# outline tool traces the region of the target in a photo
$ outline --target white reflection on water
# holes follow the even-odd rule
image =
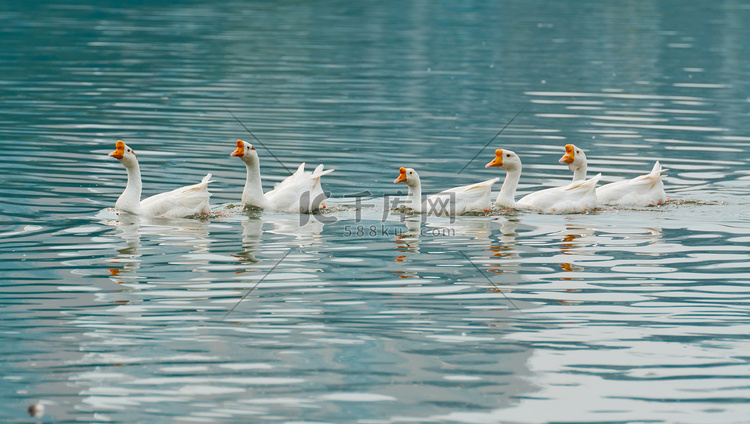
[[[61,422],[241,421],[246,422],[393,422],[416,421],[499,422],[596,421],[745,422],[748,414],[747,332],[750,228],[748,152],[748,8],[739,2],[581,2],[572,8],[569,2],[462,2],[344,5],[339,2],[118,3],[100,5],[17,3],[1,10],[6,37],[0,37],[1,201],[3,348],[0,422],[27,421],[26,406],[42,398],[46,419]],[[271,184],[304,159],[338,169],[325,184],[337,196],[370,190],[374,202],[393,191],[392,170],[416,165],[433,187],[450,187],[497,176],[478,167],[456,174],[516,112],[526,110],[488,147],[506,146],[522,154],[527,168],[519,189],[525,192],[570,181],[568,170],[556,163],[566,142],[586,149],[592,169],[609,182],[643,173],[657,159],[671,170],[665,178],[670,203],[650,210],[604,210],[588,216],[547,216],[519,213],[422,222],[381,216],[383,211],[334,210],[337,222],[299,221],[297,216],[239,211],[225,205],[238,201],[244,175],[229,161],[227,147],[245,132],[225,111],[229,107],[285,164],[263,160],[263,174]],[[154,192],[173,188],[175,179],[197,180],[210,169],[217,179],[213,201],[220,213],[206,221],[128,220],[99,210],[111,207],[122,189],[122,171],[105,156],[117,138],[136,139],[145,152],[143,179]],[[290,254],[261,282],[286,251]],[[346,231],[346,225],[375,231]]]
[[[682,388],[686,377],[693,387],[731,391],[731,381],[695,374],[710,366],[731,373],[742,359],[721,360],[720,351],[733,343],[713,339],[734,335],[746,325],[740,312],[747,304],[743,283],[750,257],[738,246],[705,244],[730,234],[742,239],[750,232],[730,205],[669,205],[657,210],[607,210],[594,215],[568,216],[517,214],[426,220],[394,217],[385,224],[404,229],[404,233],[345,238],[346,210],[338,222],[325,225],[282,214],[225,214],[208,221],[139,219],[106,215],[58,234],[110,256],[84,254],[72,245],[54,252],[70,266],[96,276],[95,267],[108,269],[110,285],[99,284],[94,292],[77,291],[81,305],[74,310],[60,309],[66,325],[80,330],[63,352],[36,354],[36,363],[64,364],[69,369],[47,384],[48,392],[63,393],[49,409],[67,417],[74,408],[109,417],[167,414],[193,419],[206,415],[232,418],[300,411],[321,419],[340,403],[355,403],[382,417],[378,404],[388,404],[393,417],[430,417],[417,411],[429,403],[436,418],[466,422],[495,422],[510,419],[553,420],[541,403],[579,405],[579,419],[592,416],[613,419],[620,415],[583,405],[591,386],[608,399],[604,404],[628,408],[627,419],[642,419],[635,404],[665,393],[676,399],[692,399]],[[223,321],[219,318],[248,293],[290,247],[293,252]],[[450,236],[422,232],[423,228],[451,228]],[[365,214],[362,225],[376,224],[380,211]],[[490,283],[458,252],[462,251],[492,279]],[[658,391],[637,389],[641,384],[658,381]],[[426,388],[422,394],[413,392],[414,383]],[[713,324],[699,319],[712,316]]]

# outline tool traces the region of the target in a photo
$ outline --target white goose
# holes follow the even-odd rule
[[[657,160],[650,173],[639,176],[632,179],[607,184],[595,189],[599,203],[603,205],[636,207],[657,206],[665,203],[667,198],[660,173],[666,172]],[[566,152],[558,162],[568,164],[570,170],[574,172],[573,181],[577,181],[585,179],[587,171],[587,161],[585,153],[579,148],[572,144],[567,144],[565,148]]]
[[[595,188],[600,176],[600,174],[589,180],[575,182],[564,186],[545,189],[526,195],[516,202],[515,195],[522,169],[521,161],[517,154],[509,150],[499,149],[495,151],[496,157],[484,167],[501,167],[508,172],[500,192],[495,201],[495,205],[502,208],[529,209],[547,213],[580,213],[594,209],[597,205],[597,200]]]
[[[319,165],[313,172],[305,172],[305,163],[300,164],[296,172],[277,184],[274,189],[266,193],[263,192],[258,153],[253,145],[238,139],[236,143],[237,149],[229,155],[240,158],[244,163],[247,169],[246,181],[241,198],[244,205],[265,209],[296,213],[309,213],[326,207],[325,203],[326,197],[320,182],[321,177],[334,171],[333,169],[323,170],[323,164]]]
[[[120,139],[116,144],[116,150],[108,155],[117,159],[126,167],[128,177],[127,186],[115,204],[116,209],[138,215],[173,218],[186,217],[199,214],[208,214],[212,211],[209,202],[210,194],[207,187],[210,182],[211,174],[207,174],[200,183],[179,188],[172,191],[159,194],[141,200],[142,183],[138,161],[135,152]]]
[[[491,186],[500,179],[494,178],[483,182],[452,188],[427,197],[423,202],[421,198],[421,182],[418,174],[414,169],[401,167],[398,176],[393,183],[405,182],[408,188],[405,206],[418,213],[425,212],[438,215],[446,215],[461,214],[469,212],[489,212],[492,206],[491,197]]]

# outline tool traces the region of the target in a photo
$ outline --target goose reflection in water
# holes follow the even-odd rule
[[[189,258],[189,263],[194,265],[207,264],[208,260],[200,257],[209,253],[209,222],[204,220],[159,218],[144,217],[126,213],[121,213],[115,220],[106,220],[104,224],[118,228],[115,234],[125,242],[125,246],[117,249],[118,254],[108,261],[115,264],[122,264],[121,268],[110,268],[110,274],[120,280],[124,275],[136,273],[140,266],[140,258],[143,254],[142,237],[155,237],[159,246],[169,246],[186,247],[190,250],[182,255],[182,259]],[[116,281],[120,284],[125,281]]]
[[[110,273],[113,277],[119,277],[124,274],[131,274],[138,270],[140,263],[141,238],[140,231],[141,218],[135,215],[123,213],[115,220],[107,221],[106,223],[117,228],[116,234],[125,242],[125,246],[117,249],[118,254],[108,262],[122,265],[122,268],[113,268],[109,269]],[[118,285],[125,281],[117,281]]]
[[[420,253],[420,235],[422,228],[421,218],[417,215],[404,216],[404,223],[406,228],[405,232],[396,235],[395,240],[397,244],[396,249],[398,254],[395,259],[395,262],[412,262],[413,260],[409,259],[409,255],[414,255]],[[419,278],[418,272],[412,269],[403,269],[394,271],[401,278]]]
[[[408,257],[411,255],[415,255],[420,253],[420,236],[422,232],[422,217],[418,214],[403,214],[403,222],[406,228],[405,232],[397,233],[395,238],[397,255],[394,262],[403,263],[411,263],[414,261]],[[394,271],[399,278],[408,279],[414,279],[419,278],[419,274],[417,270],[413,269],[402,269]]]
[[[261,238],[263,231],[263,221],[258,218],[252,217],[241,222],[243,230],[242,243],[242,251],[233,255],[243,262],[256,263],[260,261],[256,256],[256,252],[260,251]]]
[[[584,223],[568,222],[565,226],[566,228],[556,235],[561,235],[562,239],[558,246],[563,256],[567,256],[593,254],[590,250],[585,249],[593,245],[593,241],[585,241],[595,236],[596,230],[595,228],[588,226]],[[567,261],[560,264],[560,268],[566,272],[579,271],[583,271],[583,267],[575,265],[571,262]],[[570,278],[563,278],[563,280],[570,280]]]
[[[241,222],[243,231],[242,240],[242,251],[232,255],[242,262],[253,264],[263,261],[258,256],[262,249],[262,243],[261,239],[264,233],[280,236],[293,238],[293,243],[300,247],[308,247],[321,244],[323,240],[322,235],[324,224],[316,219],[301,219],[297,217],[289,218],[285,215],[264,215],[258,214],[250,216]]]
[[[316,245],[320,244],[322,240],[322,234],[325,224],[317,219],[302,220],[296,216],[292,218],[284,217],[276,217],[274,216],[265,221],[270,223],[272,227],[267,230],[268,233],[284,236],[288,236],[293,237],[295,242],[301,247]]]
[[[460,238],[462,242],[469,240],[469,245],[473,248],[491,250],[490,234],[492,220],[482,217],[476,217],[468,216],[448,219],[440,218],[433,221],[426,221],[423,214],[410,214],[402,216],[405,229],[396,230],[395,238],[397,255],[394,260],[401,263],[414,262],[410,257],[420,253],[420,245],[424,243],[449,247],[453,245],[455,240]],[[400,278],[419,278],[418,273],[415,269],[396,271]]]
[[[624,227],[621,221],[615,225],[603,226],[581,222],[575,217],[566,223],[564,230],[551,235],[562,238],[557,244],[563,261],[559,263],[559,267],[565,272],[558,279],[568,285],[561,289],[567,293],[579,293],[586,290],[585,269],[580,263],[587,261],[595,261],[592,266],[600,266],[610,263],[616,263],[619,261],[610,262],[610,258],[602,257],[602,250],[622,249],[623,245],[641,244],[639,239],[648,244],[658,243],[662,236],[662,229],[655,227]],[[558,299],[557,302],[562,305],[571,306],[581,304],[583,300],[571,299]],[[569,285],[576,280],[581,284]],[[600,258],[597,262],[595,258]]]
[[[520,267],[518,260],[520,257],[518,249],[517,232],[520,222],[517,218],[511,217],[503,221],[500,227],[500,232],[498,236],[498,243],[489,247],[494,257],[504,259],[494,267],[487,269],[487,272],[500,274],[501,273],[517,273]]]
[[[585,240],[595,236],[595,229],[578,224],[568,222],[564,230],[556,235],[562,235],[562,239],[558,246],[563,256],[584,255],[591,252],[586,250],[586,247],[591,247],[592,243]],[[580,272],[585,270],[582,266],[574,265],[572,261],[568,262],[566,261],[559,264],[562,270],[566,272]],[[561,305],[572,306],[582,304],[580,300],[559,299],[558,301]],[[574,293],[581,292],[581,288],[569,287],[563,290],[568,293]],[[563,281],[575,281],[577,278],[570,276],[559,278]]]

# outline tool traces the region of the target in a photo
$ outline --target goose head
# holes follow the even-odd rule
[[[572,144],[567,144],[565,147],[565,154],[559,159],[559,163],[564,163],[568,164],[570,170],[574,171],[584,165],[587,161],[586,156],[582,149],[579,148]]]
[[[237,146],[236,150],[231,153],[229,156],[238,157],[247,163],[258,163],[258,156],[257,152],[255,148],[252,144],[245,142],[241,140],[237,140],[236,145]]]
[[[121,140],[116,141],[116,150],[108,154],[108,156],[113,157],[117,159],[127,168],[137,164],[137,158],[135,152]]]
[[[491,161],[485,165],[485,168],[494,167],[500,167],[508,171],[512,171],[521,168],[521,161],[517,154],[512,151],[505,149],[497,149],[495,152],[495,158]]]
[[[412,187],[420,185],[420,180],[418,174],[414,169],[401,167],[399,170],[399,175],[394,181],[394,183],[404,182],[407,186]]]

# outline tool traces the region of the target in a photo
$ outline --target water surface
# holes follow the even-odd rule
[[[750,411],[750,376],[746,351],[750,233],[748,174],[748,8],[743,2],[527,2],[295,3],[179,1],[163,6],[134,1],[0,5],[0,170],[0,273],[2,297],[1,421],[6,422],[475,422],[744,422]],[[392,183],[402,165],[418,169],[426,192],[501,176],[500,170],[483,168],[498,147],[515,150],[525,162],[520,192],[564,184],[572,175],[557,162],[567,142],[587,150],[590,171],[608,182],[643,174],[658,160],[669,170],[664,180],[670,200],[664,207],[632,210],[606,209],[585,216],[498,212],[486,216],[407,218],[388,211],[383,199],[403,188]],[[258,145],[267,189],[303,161],[337,169],[323,183],[332,196],[332,211],[320,217],[243,210],[237,206],[245,175],[241,162],[229,156],[238,137]],[[208,219],[140,219],[117,215],[111,208],[125,185],[125,169],[108,155],[120,138],[137,150],[147,196],[193,182],[211,171],[214,214]],[[45,416],[30,420],[25,407],[41,399]],[[518,117],[484,150],[486,144],[518,113]],[[356,196],[363,196],[364,209],[356,211]]]

